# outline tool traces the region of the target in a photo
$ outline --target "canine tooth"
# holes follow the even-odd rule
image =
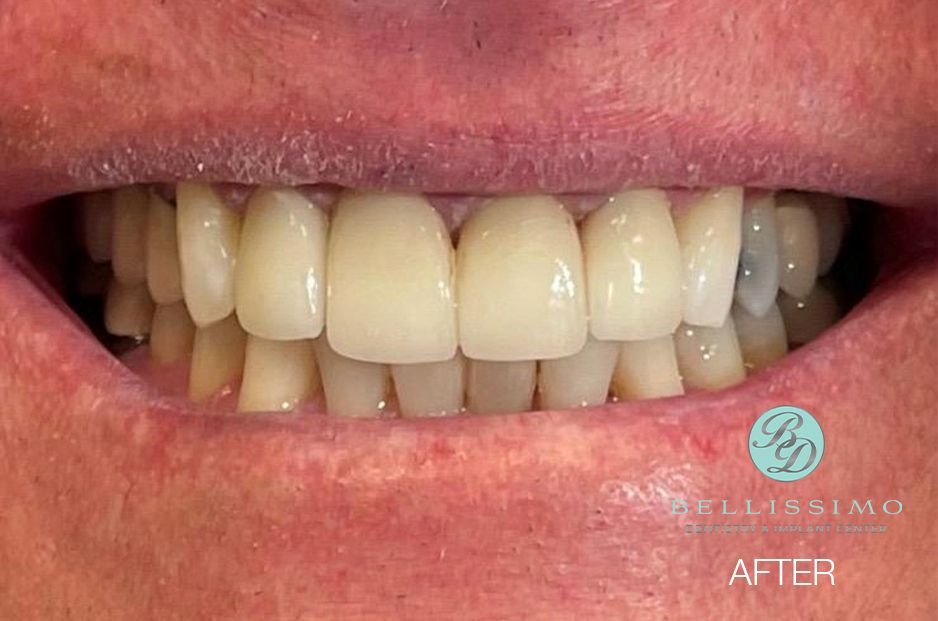
[[[452,359],[440,362],[398,365],[392,365],[391,370],[400,410],[403,416],[437,416],[458,413],[462,410],[465,390],[465,358],[458,352]]]
[[[774,304],[779,285],[779,243],[777,232],[775,209],[775,199],[772,194],[754,200],[742,213],[742,238],[739,267],[736,281],[735,300],[751,314],[760,317],[766,314]]]
[[[189,398],[195,402],[208,398],[240,377],[244,364],[246,336],[233,313],[225,319],[197,329],[194,338],[189,379]]]
[[[671,334],[680,322],[682,314],[681,287],[681,255],[666,193],[660,190],[647,189],[622,192],[587,217],[581,232],[584,255],[590,315],[590,331],[597,339],[614,340],[642,340]]]
[[[614,372],[613,381],[614,392],[619,398],[632,400],[656,398],[682,395],[684,392],[677,362],[674,341],[671,334],[649,340],[625,342],[620,345],[617,362]]]
[[[798,298],[806,296],[814,286],[818,274],[819,256],[819,236],[817,220],[813,211],[805,200],[799,195],[787,193],[779,195],[776,212],[779,240],[780,288],[788,294]]]
[[[146,241],[148,217],[148,199],[146,191],[137,186],[127,186],[114,191],[114,201],[112,243],[112,267],[116,279],[125,285],[136,285],[146,281]]]
[[[745,367],[751,370],[759,370],[784,357],[787,352],[787,339],[784,322],[777,305],[773,304],[763,316],[756,316],[750,313],[739,304],[733,306],[732,315]]]
[[[745,380],[745,370],[741,352],[732,317],[728,316],[723,325],[715,328],[686,325],[680,326],[675,336],[675,341],[678,363],[685,387],[712,390],[716,390],[734,385]]]
[[[319,383],[313,341],[308,339],[285,341],[274,341],[248,334],[243,375],[237,408],[239,412],[265,412],[294,410],[297,404],[315,394]]]
[[[120,336],[143,336],[149,333],[153,316],[154,306],[144,283],[133,285],[127,285],[115,279],[110,282],[106,298],[104,314],[105,326],[109,334]]]
[[[113,217],[113,193],[109,191],[102,191],[82,195],[80,208],[81,228],[84,247],[90,259],[97,264],[110,261],[112,253]]]
[[[827,274],[836,260],[841,248],[849,217],[845,199],[835,196],[820,194],[807,195],[808,201],[814,211],[817,221],[819,233],[819,250],[818,275],[822,276]]]
[[[183,296],[181,283],[176,224],[176,212],[174,207],[155,193],[149,193],[148,220],[146,239],[146,263],[147,282],[151,295],[156,303],[166,305],[182,300]]]
[[[191,319],[183,301],[166,305],[158,305],[153,316],[153,320],[149,343],[151,359],[158,365],[169,364],[180,361],[189,356],[192,350],[195,331],[195,326]]]
[[[468,364],[467,389],[467,410],[477,414],[497,414],[523,412],[531,408],[536,383],[537,367],[536,361],[512,361],[506,362],[475,360],[470,360]]]
[[[454,357],[457,345],[456,320],[452,282],[453,252],[450,237],[440,216],[422,196],[410,194],[349,193],[340,198],[332,223],[329,244],[328,318],[326,328],[330,345],[341,355],[364,361],[402,364],[442,361]]]
[[[600,341],[593,338],[588,338],[584,348],[574,355],[557,359],[543,361],[539,362],[538,387],[541,407],[547,409],[562,409],[584,407],[605,403],[609,391],[609,387],[619,350],[619,343],[611,341]]]
[[[513,361],[557,358],[571,355],[583,348],[587,334],[586,300],[580,244],[572,218],[554,198],[547,196],[499,197],[488,202],[471,216],[462,229],[457,252],[457,283],[460,344],[467,357],[490,361]]]
[[[729,312],[732,300],[741,244],[741,221],[743,197],[743,189],[738,187],[725,187],[712,190],[697,199],[682,216],[676,219],[676,227],[682,255],[683,267],[683,319],[686,324],[716,327],[722,325]]]
[[[328,414],[349,417],[373,417],[379,415],[387,406],[389,374],[387,365],[355,360],[343,356],[335,352],[324,337],[320,337],[314,342]]]
[[[819,281],[804,300],[798,299],[783,293],[779,295],[778,306],[783,317],[789,344],[794,345],[803,345],[813,340],[824,331],[837,322],[841,315],[840,307],[836,296],[823,281]]]
[[[325,275],[328,220],[322,210],[294,189],[260,188],[250,198],[243,222],[235,278],[235,295],[238,319],[247,332],[267,339],[286,340],[317,337],[323,330],[325,310]]]
[[[240,216],[225,206],[210,185],[191,182],[184,182],[177,185],[177,236],[183,289],[187,306],[196,325],[201,327],[223,319],[234,310],[234,273],[239,242]]]

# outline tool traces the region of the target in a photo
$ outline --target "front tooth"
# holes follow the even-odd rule
[[[541,407],[547,409],[563,409],[585,407],[605,403],[609,391],[609,387],[619,350],[619,344],[611,341],[600,341],[589,337],[584,347],[578,354],[562,358],[539,362],[538,387]]]
[[[81,229],[84,247],[90,259],[96,263],[103,263],[111,260],[112,250],[113,220],[113,194],[109,191],[87,193],[81,197],[80,213],[81,221]]]
[[[757,316],[753,315],[740,305],[734,305],[732,315],[745,367],[753,371],[761,369],[781,358],[787,353],[787,339],[784,322],[777,305],[773,304],[763,316]]]
[[[823,281],[819,281],[804,300],[798,299],[783,293],[779,294],[778,305],[784,321],[789,344],[794,345],[803,345],[813,340],[824,331],[837,322],[841,315],[840,306],[834,294]]]
[[[440,216],[421,195],[355,193],[342,196],[333,219],[329,243],[328,320],[326,326],[330,346],[345,356],[365,361],[401,364],[441,361],[453,358],[457,345],[456,320],[452,282],[453,262],[450,237]]]
[[[104,314],[105,326],[109,334],[120,336],[143,336],[149,333],[153,316],[154,306],[145,283],[130,285],[122,283],[115,278],[110,284],[106,297]]]
[[[742,241],[739,268],[736,283],[735,300],[751,314],[760,317],[766,314],[774,304],[779,285],[779,242],[777,233],[774,195],[768,195],[755,200],[743,211],[742,222]]]
[[[318,378],[313,341],[308,339],[285,341],[275,341],[249,335],[247,341],[244,368],[238,403],[238,412],[265,412],[294,410],[297,404],[313,395],[318,387]]]
[[[779,239],[780,281],[780,288],[788,294],[801,299],[810,292],[814,285],[818,275],[819,257],[819,236],[817,220],[814,213],[808,204],[801,196],[794,194],[781,194],[778,199],[778,205],[776,213]]]
[[[460,344],[467,357],[490,361],[513,361],[557,358],[571,355],[583,348],[587,334],[586,300],[580,246],[574,222],[558,201],[548,196],[525,196],[492,199],[473,214],[463,227],[457,252],[457,287],[459,302],[459,328]]]
[[[127,186],[114,191],[113,233],[112,238],[112,266],[116,279],[126,285],[136,285],[146,281],[146,240],[148,221],[148,195],[142,188],[135,186]]]
[[[823,276],[829,272],[839,254],[849,217],[845,199],[835,196],[820,194],[813,194],[806,197],[813,209],[817,220],[819,235],[819,248],[818,275]]]
[[[149,341],[151,359],[158,365],[165,365],[183,360],[191,353],[195,331],[195,327],[183,302],[179,301],[173,304],[156,306]]]
[[[238,379],[242,372],[244,363],[246,335],[233,314],[222,320],[196,330],[193,346],[189,379],[189,398],[194,401],[206,399]]]
[[[238,214],[227,208],[209,185],[191,182],[184,182],[177,185],[177,233],[183,289],[187,306],[196,325],[205,326],[228,317],[234,308],[234,273],[239,241],[240,218]]]
[[[238,318],[245,330],[254,335],[269,339],[286,340],[317,337],[321,333],[324,323],[326,244],[328,221],[324,213],[297,191],[290,189],[261,188],[249,200],[243,224],[237,264],[235,289]]]
[[[315,340],[315,350],[325,396],[328,414],[349,417],[373,417],[378,415],[387,407],[388,383],[388,365],[353,360],[336,353],[323,336]]]
[[[618,398],[633,400],[659,398],[680,395],[684,392],[677,362],[674,341],[670,334],[662,337],[641,341],[625,342],[620,345],[613,381],[614,392]]]
[[[462,410],[465,388],[465,358],[459,352],[449,361],[400,365],[392,365],[391,370],[400,409],[403,416],[439,416],[458,413]]]
[[[709,191],[694,202],[683,215],[676,219],[677,233],[681,248],[683,267],[682,283],[683,293],[683,319],[686,324],[716,327],[722,325],[729,312],[732,300],[741,244],[741,221],[743,198],[743,190],[739,187],[725,187]]]
[[[679,367],[685,387],[711,390],[717,390],[742,382],[745,378],[745,370],[739,343],[732,317],[728,316],[723,325],[715,328],[686,325],[680,326],[675,336],[675,343]]]
[[[467,410],[477,414],[498,414],[524,412],[531,408],[536,382],[537,361],[516,361],[504,362],[477,360],[470,360],[468,366],[467,389]]]
[[[165,306],[183,299],[180,272],[176,225],[176,213],[174,207],[155,193],[149,193],[148,222],[146,238],[146,263],[147,280],[150,292],[155,302]]]
[[[645,189],[622,192],[588,216],[582,228],[582,235],[590,313],[590,330],[597,339],[612,340],[643,340],[671,334],[681,321],[681,255],[667,197],[662,190]]]

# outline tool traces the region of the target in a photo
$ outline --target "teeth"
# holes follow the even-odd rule
[[[717,390],[742,382],[745,378],[744,364],[732,317],[728,316],[722,326],[716,328],[682,325],[674,337],[679,367],[685,387],[709,390]]]
[[[392,365],[391,371],[402,416],[439,416],[458,413],[462,410],[465,387],[465,359],[458,351],[456,355],[448,361],[418,364]]]
[[[454,357],[457,345],[456,320],[452,286],[453,254],[448,231],[438,213],[418,194],[346,194],[340,201],[333,219],[329,245],[328,319],[327,332],[330,345],[339,353],[359,360],[401,364],[443,361]]]
[[[827,274],[838,256],[848,222],[848,212],[845,199],[831,195],[812,194],[807,198],[814,211],[817,220],[819,232],[819,250],[818,275],[822,276]]]
[[[111,260],[112,251],[113,219],[113,194],[107,191],[84,194],[81,199],[81,227],[84,247],[90,259],[98,264]]]
[[[287,340],[318,337],[324,324],[326,245],[328,220],[320,209],[295,190],[261,188],[249,200],[243,224],[236,273],[236,301],[238,318],[245,330],[252,334],[268,339]]]
[[[634,190],[620,193],[589,216],[581,229],[588,287],[591,332],[599,340],[643,340],[671,334],[681,321],[681,254],[670,212],[670,204],[664,192],[659,190]]]
[[[177,229],[183,290],[187,306],[196,325],[205,326],[228,316],[234,308],[234,271],[239,242],[240,216],[225,206],[211,187],[204,184],[185,182],[177,185]]]
[[[388,369],[386,365],[360,361],[347,358],[335,352],[323,336],[315,340],[315,349],[325,395],[328,414],[350,417],[373,417],[378,415],[387,407],[388,383]]]
[[[739,268],[736,283],[735,298],[750,314],[761,317],[774,305],[779,285],[779,242],[777,233],[774,196],[769,195],[753,201],[749,208],[743,211],[742,222],[742,242]]]
[[[246,335],[233,314],[228,317],[205,327],[199,327],[195,333],[189,379],[189,398],[194,401],[200,401],[211,396],[238,379],[241,374],[244,364]]]
[[[157,304],[166,305],[182,300],[183,296],[181,283],[176,225],[176,213],[174,207],[153,192],[149,196],[148,219],[146,238],[146,264],[147,281],[151,295]]]
[[[803,345],[813,340],[828,328],[837,322],[841,315],[839,304],[834,294],[823,281],[819,281],[803,301],[783,293],[779,295],[778,305],[784,321],[789,343],[793,345]]]
[[[308,339],[287,341],[275,341],[249,335],[247,341],[243,376],[238,403],[238,412],[265,412],[293,410],[297,404],[313,395],[318,387],[318,378],[313,341]]]
[[[145,284],[129,285],[123,284],[115,279],[110,282],[106,298],[104,314],[105,326],[110,334],[118,336],[143,336],[149,333],[153,316],[154,306]]]
[[[583,350],[572,356],[540,362],[538,382],[541,408],[550,409],[562,409],[591,406],[605,403],[609,390],[610,382],[619,351],[619,344],[611,341],[600,341],[589,337]]]
[[[680,395],[684,392],[677,362],[674,341],[671,335],[643,341],[625,342],[621,344],[615,369],[613,383],[615,393],[619,398],[633,400],[657,398]]]
[[[787,352],[787,339],[785,327],[781,313],[774,303],[762,317],[751,314],[745,309],[738,305],[733,306],[732,315],[745,367],[751,370],[759,370],[771,364],[784,356]]]
[[[113,233],[112,240],[112,266],[116,279],[126,285],[136,285],[146,281],[146,240],[148,220],[148,201],[147,194],[141,187],[129,186],[114,191]]]
[[[498,414],[522,412],[530,410],[536,383],[537,365],[535,361],[494,362],[479,360],[470,360],[468,366],[467,389],[467,410],[477,414]]]
[[[741,223],[743,192],[740,187],[726,187],[710,191],[696,200],[676,222],[677,235],[681,246],[683,266],[683,317],[686,324],[716,327],[722,325],[730,310],[741,245]]]
[[[571,355],[583,348],[587,333],[586,302],[580,245],[573,219],[554,198],[547,196],[494,198],[473,214],[463,227],[457,252],[457,286],[459,302],[459,332],[462,349],[467,357],[491,361],[510,361],[557,358]]]
[[[167,305],[158,305],[153,316],[152,328],[149,341],[151,359],[158,365],[165,365],[183,360],[189,356],[192,350],[195,328],[183,301]]]
[[[819,250],[819,235],[817,221],[813,211],[804,199],[795,194],[783,194],[779,196],[776,215],[779,234],[780,288],[790,295],[801,298],[807,295],[814,285],[818,274]]]

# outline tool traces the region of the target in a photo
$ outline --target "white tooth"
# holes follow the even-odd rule
[[[210,325],[198,328],[195,332],[189,378],[189,398],[194,401],[206,399],[237,380],[241,375],[244,363],[246,335],[240,326],[234,314],[226,318]]]
[[[150,193],[149,198],[147,235],[146,236],[146,267],[148,287],[155,302],[162,305],[171,304],[183,299],[180,271],[175,208],[155,193]]]
[[[438,416],[458,413],[462,410],[465,388],[465,358],[458,352],[452,359],[440,362],[400,365],[392,365],[391,370],[400,409],[403,416]]]
[[[780,288],[790,295],[800,298],[806,296],[814,286],[818,273],[819,251],[819,233],[816,217],[807,202],[801,197],[795,194],[779,194],[776,213],[779,239]]]
[[[96,263],[84,257],[79,264],[76,288],[78,294],[83,297],[101,296],[105,293],[112,276],[110,264],[106,263]]]
[[[498,414],[522,412],[530,410],[536,383],[537,365],[536,361],[497,362],[478,360],[469,360],[467,379],[467,410],[477,414]]]
[[[823,281],[819,281],[805,299],[801,300],[783,293],[779,294],[778,305],[784,321],[789,344],[794,345],[803,345],[813,340],[824,331],[837,322],[841,315],[840,306],[834,294]]]
[[[195,328],[183,301],[167,305],[158,305],[153,316],[153,322],[149,342],[151,359],[158,365],[165,365],[183,360],[189,356],[192,350]]]
[[[179,248],[182,285],[187,306],[196,325],[205,326],[229,316],[234,308],[234,273],[239,242],[240,216],[232,210],[227,208],[209,185],[184,181],[177,186],[177,236]]]
[[[524,196],[493,199],[475,212],[463,226],[457,252],[457,281],[460,344],[467,357],[490,361],[513,361],[557,358],[571,355],[583,348],[587,334],[586,301],[580,244],[574,222],[558,201],[548,196]]]
[[[633,400],[659,398],[680,395],[684,392],[678,367],[673,336],[667,335],[662,337],[641,341],[625,342],[620,345],[613,381],[614,392],[618,398]]]
[[[845,199],[835,196],[820,194],[813,194],[806,197],[814,212],[817,220],[819,232],[819,250],[818,275],[822,276],[828,273],[839,254],[849,217]]]
[[[127,186],[114,191],[114,203],[112,242],[112,268],[117,280],[127,285],[133,285],[144,283],[146,279],[146,241],[148,217],[148,199],[146,191],[137,186]]]
[[[588,216],[582,227],[582,237],[590,311],[590,330],[597,339],[612,340],[642,340],[671,334],[680,322],[682,313],[681,288],[681,255],[667,197],[662,190],[647,189],[622,192]]]
[[[715,328],[686,325],[681,325],[675,335],[675,343],[679,368],[686,388],[717,390],[742,382],[745,378],[745,370],[739,343],[732,317],[728,316],[723,325]]]
[[[113,195],[109,190],[85,194],[81,198],[80,214],[81,218],[81,228],[84,248],[91,260],[97,263],[108,262],[111,258],[112,252],[113,218]]]
[[[316,357],[319,366],[328,414],[349,417],[376,417],[387,407],[389,375],[387,365],[354,360],[336,353],[330,346],[324,336],[315,340]]]
[[[774,305],[779,285],[779,243],[777,232],[775,210],[775,199],[772,194],[754,200],[743,212],[742,221],[742,242],[739,268],[736,283],[735,300],[751,314],[762,317]]]
[[[681,248],[683,265],[683,319],[686,324],[716,327],[722,325],[729,312],[732,300],[741,244],[741,225],[743,190],[738,187],[725,187],[709,191],[696,200],[683,215],[676,219],[676,229]]]
[[[539,362],[538,386],[540,397],[540,406],[545,409],[565,409],[604,404],[608,395],[610,382],[619,351],[619,343],[611,341],[600,341],[590,337],[581,351],[574,355],[558,359]]]
[[[143,336],[149,333],[154,310],[154,306],[144,283],[133,285],[126,285],[114,279],[110,283],[106,297],[104,314],[105,326],[110,334],[120,336]]]
[[[235,293],[238,318],[246,332],[269,339],[286,340],[318,337],[324,326],[325,276],[328,221],[322,210],[293,189],[260,188],[249,200],[242,228],[236,273]]]
[[[740,305],[734,305],[732,315],[744,362],[746,368],[752,370],[759,370],[784,357],[787,352],[787,339],[784,322],[777,305],[773,304],[762,317],[753,315]]]
[[[326,328],[330,345],[344,356],[365,361],[401,364],[441,361],[453,358],[457,345],[456,320],[452,282],[453,252],[449,234],[440,216],[421,195],[403,194],[349,193],[340,199],[333,219],[329,243],[328,319]]]
[[[287,341],[275,341],[249,335],[247,340],[244,369],[238,404],[238,412],[258,412],[289,411],[314,394],[319,384],[313,341],[308,339]]]

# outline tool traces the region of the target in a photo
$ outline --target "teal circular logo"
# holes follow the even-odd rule
[[[778,481],[788,482],[800,480],[816,469],[824,453],[824,435],[816,419],[807,411],[798,407],[785,405],[773,408],[762,414],[752,426],[749,436],[749,453],[754,464],[765,476]]]

